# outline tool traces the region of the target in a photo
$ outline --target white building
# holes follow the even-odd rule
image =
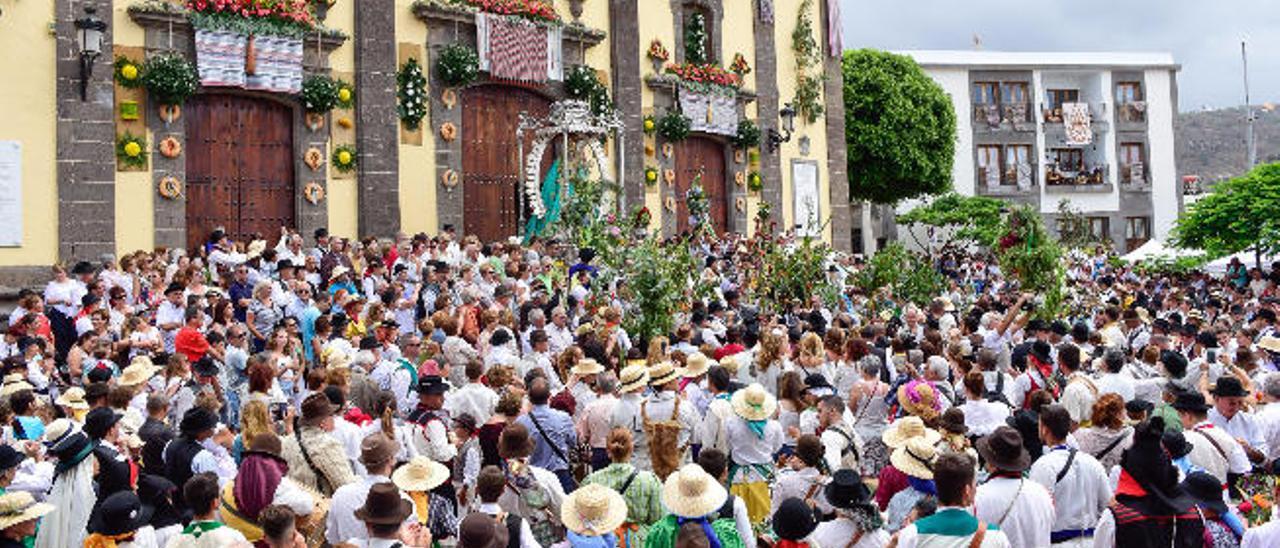
[[[952,184],[959,194],[991,196],[1035,205],[1045,216],[1050,229],[1062,199],[1089,216],[1095,235],[1109,239],[1122,252],[1135,248],[1151,237],[1162,239],[1171,229],[1182,205],[1182,190],[1175,166],[1174,120],[1177,106],[1176,74],[1180,67],[1168,53],[1049,53],[978,51],[906,51],[952,98],[957,118],[958,137]]]

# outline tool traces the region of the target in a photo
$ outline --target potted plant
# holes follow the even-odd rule
[[[661,74],[664,66],[669,59],[669,53],[659,39],[653,39],[646,54],[653,64],[655,74]]]
[[[658,135],[668,142],[680,142],[686,139],[691,129],[691,121],[677,110],[670,110],[658,120],[657,129]]]
[[[161,108],[181,106],[196,92],[199,82],[195,68],[182,56],[174,54],[162,54],[148,60],[143,71],[143,84]],[[170,121],[168,116],[165,121]]]

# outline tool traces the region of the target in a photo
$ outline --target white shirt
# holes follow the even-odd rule
[[[912,523],[898,532],[898,548],[905,548],[969,548],[972,542],[973,534],[958,536],[935,534],[928,535],[925,546],[918,543],[920,536],[916,524]],[[1013,543],[1001,528],[994,530],[988,527],[979,548],[1008,548],[1013,546],[1022,547]],[[969,511],[954,507],[939,507],[938,511],[954,510]]]
[[[1006,424],[1006,420],[1010,415],[1010,409],[1006,404],[981,400],[971,400],[958,407],[964,412],[965,423],[970,430],[969,435],[978,436],[984,436],[989,434],[997,428]]]
[[[1242,539],[1240,548],[1267,548],[1280,546],[1280,521],[1276,521],[1274,514],[1271,522],[1258,526],[1247,529]]]
[[[170,353],[174,352],[174,341],[177,333],[185,323],[185,311],[182,306],[174,305],[166,299],[159,306],[156,311],[155,322],[157,326],[168,324],[176,324],[179,326],[172,330],[162,330],[163,339],[166,352]]]
[[[835,509],[828,503],[822,489],[830,479],[822,475],[818,469],[810,467],[796,471],[788,467],[779,471],[776,477],[776,482],[771,490],[771,506],[770,515],[776,513],[782,502],[789,498],[798,498],[812,503],[820,511],[825,514],[831,512]]]
[[[490,388],[478,382],[471,382],[459,388],[446,396],[443,408],[448,411],[451,417],[455,418],[465,413],[473,417],[478,425],[483,425],[489,420],[499,399],[498,395]]]
[[[1229,419],[1223,415],[1215,407],[1208,410],[1208,418],[1215,426],[1224,430],[1234,438],[1242,439],[1253,448],[1265,454],[1268,450],[1266,444],[1265,435],[1254,414],[1243,410],[1238,411],[1234,416]]]
[[[974,502],[975,515],[981,520],[996,524],[1007,537],[1011,545],[1021,548],[1041,548],[1049,546],[1050,533],[1055,520],[1053,500],[1049,493],[1041,484],[1031,480],[994,477],[978,487]]]
[[[1266,461],[1271,462],[1280,457],[1280,403],[1273,402],[1265,405],[1255,415],[1257,426],[1261,430],[1264,443],[1266,448],[1264,452],[1266,456]]]
[[[729,418],[725,426],[727,435],[732,452],[730,456],[733,462],[739,465],[760,464],[770,466],[773,461],[771,456],[781,449],[785,439],[785,435],[779,422],[775,420],[768,420],[765,427],[763,438],[757,436],[750,428],[745,420],[735,414]],[[739,477],[750,477],[750,474],[739,474]],[[744,481],[754,481],[749,478]]]
[[[1055,516],[1052,531],[1075,530],[1093,528],[1113,496],[1106,471],[1098,460],[1082,451],[1077,451],[1070,468],[1059,482],[1055,480],[1067,464],[1069,449],[1055,448],[1038,459],[1031,467],[1029,477],[1047,489],[1054,501]],[[1088,544],[1086,538],[1064,544],[1082,546]]]
[[[1074,372],[1068,378],[1066,386],[1063,390],[1060,403],[1068,412],[1072,420],[1077,423],[1081,423],[1090,419],[1093,405],[1098,397],[1091,385],[1092,381],[1080,372]]]
[[[1135,384],[1134,379],[1122,371],[1121,373],[1106,373],[1100,376],[1095,382],[1099,396],[1110,393],[1120,395],[1124,401],[1128,402],[1133,400],[1135,396]]]
[[[809,537],[821,547],[845,548],[859,531],[853,522],[845,518],[837,518],[837,519],[821,523]],[[887,545],[890,539],[890,534],[882,528],[864,534],[856,543],[852,544],[849,548],[882,548]]]
[[[1184,431],[1184,438],[1194,446],[1188,458],[1191,463],[1205,470],[1226,484],[1228,473],[1243,474],[1251,471],[1251,464],[1242,448],[1230,434],[1206,421],[1197,425],[1190,431]],[[1211,437],[1226,455],[1225,459],[1212,442],[1207,439],[1206,435]]]
[[[331,500],[327,518],[326,539],[332,544],[337,544],[348,539],[367,536],[365,522],[355,517],[354,512],[364,504],[369,492],[374,484],[392,481],[388,477],[379,475],[370,475],[356,482],[342,486],[335,491]],[[406,524],[415,518],[412,513],[406,519]],[[412,501],[409,497],[402,492],[401,499]]]
[[[729,447],[725,424],[733,412],[729,400],[712,398],[698,430],[697,440],[702,446],[703,450],[713,448],[729,454]]]

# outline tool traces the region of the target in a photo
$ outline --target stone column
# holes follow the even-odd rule
[[[610,0],[609,16],[610,26],[609,32],[612,75],[612,92],[621,118],[626,145],[616,152],[625,158],[627,172],[622,179],[626,181],[626,186],[623,190],[626,204],[630,207],[644,204],[645,194],[645,184],[643,180],[645,135],[642,126],[642,85],[640,59],[640,38],[638,32],[639,9],[637,0]]]
[[[357,92],[356,117],[356,146],[358,153],[357,183],[358,187],[358,236],[390,236],[399,230],[401,215],[399,200],[398,159],[399,131],[396,90],[396,56],[395,28],[396,0],[361,0],[359,9],[355,10],[355,85]]]
[[[782,177],[780,159],[780,152],[770,152],[768,141],[768,129],[780,129],[778,88],[777,83],[777,58],[775,45],[773,20],[762,20],[758,2],[752,2],[756,10],[754,21],[755,62],[758,126],[762,132],[759,168],[763,179],[762,200],[770,205],[773,218],[780,221],[784,217],[782,198]],[[777,17],[776,6],[773,17]]]
[[[847,155],[843,95],[842,52],[831,52],[825,35],[820,37],[826,52],[823,62],[824,74],[824,99],[827,151],[827,170],[830,194],[830,220],[833,246],[836,250],[848,252],[852,251],[852,214],[849,202],[849,186],[847,174]],[[831,24],[840,25],[839,21],[831,21],[827,2],[821,1],[823,24],[820,28],[826,29]]]
[[[59,246],[58,261],[66,263],[82,260],[98,260],[103,253],[115,253],[115,142],[112,37],[112,0],[55,0],[57,122],[56,127],[56,163],[58,202]],[[97,8],[94,16],[108,24],[103,36],[103,52],[93,62],[93,74],[88,83],[86,100],[81,100],[80,87],[81,60],[75,20],[85,16],[85,7]]]

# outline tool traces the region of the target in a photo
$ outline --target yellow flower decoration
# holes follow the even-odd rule
[[[127,142],[124,147],[125,154],[131,157],[136,157],[140,155],[142,151],[141,146],[136,142]]]
[[[351,101],[351,93],[350,89],[344,87],[339,90],[338,95],[339,100],[343,102]]]
[[[122,67],[121,72],[122,77],[128,80],[135,80],[138,76],[138,68],[134,64],[129,64]]]
[[[345,165],[351,162],[352,157],[349,151],[343,150],[338,151],[338,157],[339,163]]]

